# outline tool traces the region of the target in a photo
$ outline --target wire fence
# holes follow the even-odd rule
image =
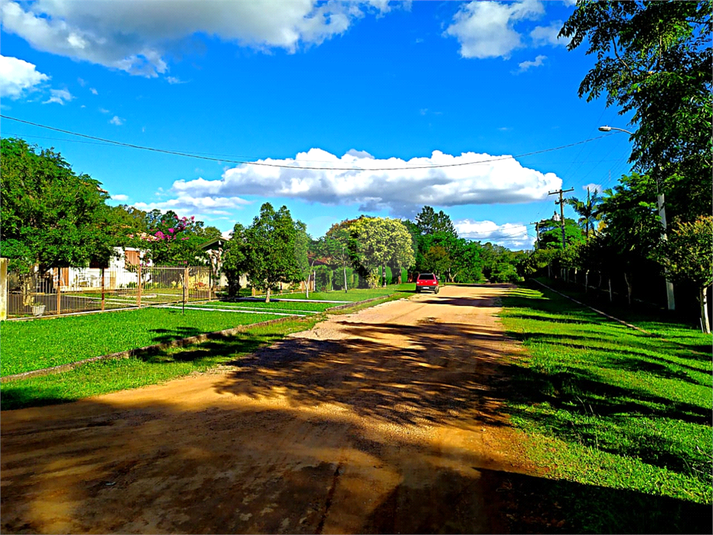
[[[7,275],[7,314],[9,318],[53,316],[83,312],[102,311],[215,299],[218,289],[217,282],[209,266],[170,267],[162,266],[130,266],[126,268],[52,268],[43,273],[37,272],[25,274],[10,271]]]

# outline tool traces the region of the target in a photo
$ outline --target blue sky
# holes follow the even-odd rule
[[[462,236],[498,243],[515,249],[532,247],[535,221],[552,215],[555,205],[548,191],[574,187],[573,195],[586,198],[586,186],[610,187],[628,170],[629,142],[626,134],[597,132],[601,124],[627,128],[628,120],[600,99],[589,103],[577,96],[578,85],[595,60],[580,49],[569,53],[556,34],[574,8],[570,2],[521,1],[517,2],[316,2],[309,0],[258,2],[207,0],[202,2],[41,0],[34,2],[0,0],[2,23],[0,70],[0,105],[5,116],[126,143],[224,159],[212,161],[114,146],[3,119],[2,136],[19,136],[42,147],[55,147],[75,169],[101,181],[116,203],[128,203],[144,209],[172,209],[228,231],[236,221],[248,225],[264,201],[287,206],[316,238],[333,223],[362,214],[410,218],[426,203],[449,214]],[[233,160],[322,169],[299,169],[235,164]],[[592,138],[600,139],[553,151]]]

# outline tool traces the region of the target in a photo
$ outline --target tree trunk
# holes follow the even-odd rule
[[[701,318],[701,324],[702,332],[709,335],[711,331],[710,327],[710,323],[708,315],[707,296],[707,289],[705,287],[699,290],[699,299]]]
[[[310,281],[310,274],[308,274],[308,276],[305,282],[305,289],[306,299],[309,299]]]
[[[399,285],[402,284],[402,271],[400,265],[398,268],[398,283]]]
[[[382,265],[382,287],[386,287],[387,283],[386,285],[385,270],[385,265]]]
[[[346,268],[347,267],[343,266],[344,282],[344,290],[346,294],[348,291],[347,279]]]
[[[588,280],[589,270],[586,270],[585,273],[585,294],[588,293],[588,286],[589,288]]]
[[[608,287],[609,299],[610,303],[613,302],[612,286],[611,279],[610,277],[608,280]]]
[[[627,285],[627,295],[628,305],[631,306],[632,304],[632,297],[633,287],[632,282],[631,282],[629,277],[625,271],[624,274],[625,281]]]
[[[270,302],[270,288],[268,284],[266,291],[266,297],[265,302],[268,303]]]

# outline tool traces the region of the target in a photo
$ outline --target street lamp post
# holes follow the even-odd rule
[[[667,223],[665,211],[665,200],[659,180],[657,177],[657,202],[658,212],[663,226],[662,239],[667,240]],[[668,272],[665,272],[666,283],[667,306],[668,310],[675,311],[674,285],[669,278]],[[600,126],[599,131],[608,132],[614,130],[629,134],[631,136],[634,134],[630,131],[620,128],[608,126]]]

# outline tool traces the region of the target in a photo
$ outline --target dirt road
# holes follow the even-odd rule
[[[525,471],[511,430],[502,416],[501,401],[491,383],[507,357],[518,351],[504,336],[497,318],[499,287],[444,288],[439,295],[423,295],[374,307],[353,315],[340,315],[215,373],[181,379],[163,385],[116,393],[65,405],[2,412],[1,513],[3,532],[199,533],[498,532],[507,530],[496,500],[505,473]]]

